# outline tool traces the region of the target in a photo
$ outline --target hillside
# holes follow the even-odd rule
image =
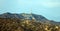
[[[49,24],[45,24],[38,22],[37,22],[33,20],[25,20],[27,19],[24,20],[16,19],[4,18],[0,18],[0,31],[60,31],[60,25]]]
[[[14,13],[10,13],[6,12],[8,13],[0,14],[0,18],[8,18],[15,19],[13,18],[20,19],[27,19],[31,20],[34,19],[36,21],[43,23],[50,24],[48,23],[53,24],[59,25],[60,23],[60,22],[56,22],[52,20],[52,21],[48,19],[41,15],[33,14],[34,13],[30,14],[24,13],[18,14]]]
[[[48,19],[41,15],[32,14],[28,14],[24,13],[18,14],[6,13],[2,14],[0,14],[0,31],[60,31],[60,22],[58,22],[52,21]]]

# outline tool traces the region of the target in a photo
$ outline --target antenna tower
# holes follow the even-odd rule
[[[34,16],[32,14],[32,10],[31,8],[30,12],[32,20],[35,20]]]

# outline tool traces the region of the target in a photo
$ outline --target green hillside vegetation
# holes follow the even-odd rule
[[[60,31],[60,25],[47,24],[42,23],[38,22],[37,22],[33,20],[23,19],[25,20],[20,19],[16,19],[4,18],[0,18],[0,31]]]

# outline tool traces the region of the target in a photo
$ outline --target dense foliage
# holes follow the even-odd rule
[[[0,31],[60,31],[60,25],[49,24],[45,24],[40,22],[37,22],[33,20],[23,19],[18,19],[14,18],[16,19],[4,18],[0,18]]]

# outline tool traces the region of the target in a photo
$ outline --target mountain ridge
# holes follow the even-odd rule
[[[7,12],[9,13],[0,14],[0,18],[12,18],[23,19],[28,19],[32,20],[33,18],[37,21],[44,23],[47,23],[45,24],[49,23],[56,24],[60,24],[60,22],[58,22],[52,21],[48,19],[41,15],[33,14],[21,13],[22,14],[11,13]]]
[[[5,13],[0,15],[0,18],[2,17],[3,18],[5,17],[5,18],[19,17],[20,19],[22,17],[24,18],[24,15],[25,17],[31,17],[31,15],[37,19],[38,18],[39,19],[40,18],[40,21],[41,19],[47,19],[41,15],[36,15],[36,14],[26,14],[27,13],[15,14],[16,13],[12,14],[12,13]],[[40,17],[38,18],[38,17]]]

